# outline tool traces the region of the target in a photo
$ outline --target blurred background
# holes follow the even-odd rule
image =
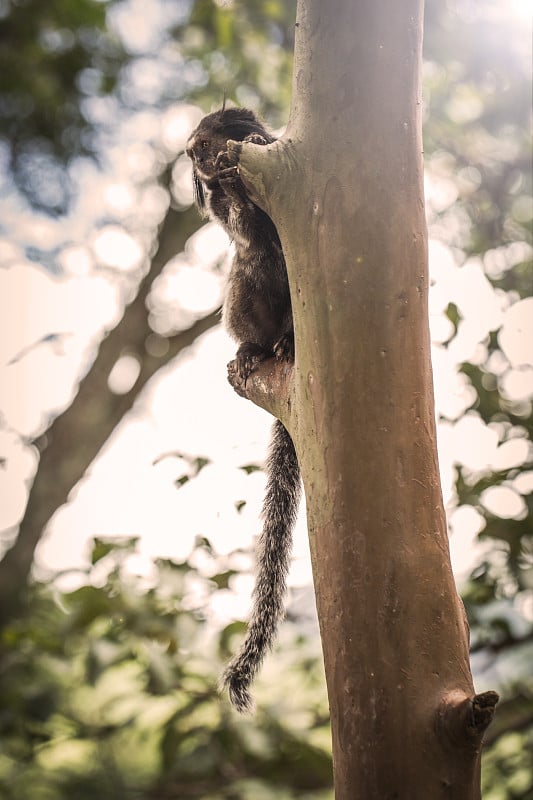
[[[0,799],[77,800],[136,798],[143,800],[333,799],[327,704],[303,511],[298,522],[287,621],[256,685],[257,715],[240,719],[216,693],[218,674],[242,635],[253,583],[253,549],[264,486],[263,463],[271,421],[266,413],[236,396],[226,382],[226,365],[236,349],[221,328],[219,310],[231,255],[228,239],[217,225],[202,224],[192,206],[191,171],[183,146],[201,116],[227,101],[257,110],[273,130],[282,132],[289,110],[295,7],[285,0],[218,2],[207,0],[0,0],[0,554]],[[472,663],[477,691],[496,688],[503,696],[483,752],[484,800],[533,799],[533,549],[531,519],[533,358],[531,112],[531,18],[527,0],[426,0],[424,75],[426,192],[431,281],[430,310],[440,464],[454,570],[472,626]]]

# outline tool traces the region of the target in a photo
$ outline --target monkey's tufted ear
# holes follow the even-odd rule
[[[202,183],[195,169],[193,169],[193,187],[194,199],[197,206],[200,212],[205,212],[205,199],[204,188]]]

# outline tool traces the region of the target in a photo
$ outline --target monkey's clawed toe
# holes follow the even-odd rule
[[[242,140],[246,143],[251,143],[260,145],[264,145],[268,144],[267,140],[259,133],[251,133]]]
[[[273,349],[275,357],[279,360],[294,361],[295,352],[294,343],[294,335],[292,332],[283,335],[275,344]]]
[[[236,372],[244,383],[246,386],[247,379],[255,370],[264,359],[264,357],[258,356],[247,356],[243,357],[236,357]]]
[[[215,163],[215,169],[218,176],[225,174],[229,174],[233,173],[236,174],[237,170],[237,164],[238,158],[234,155],[226,150],[223,150],[218,153]]]
[[[267,351],[259,345],[251,342],[245,342],[238,349],[235,360],[232,362],[233,366],[232,371],[243,381],[245,385],[247,380],[250,375],[263,361],[272,356],[271,352]]]

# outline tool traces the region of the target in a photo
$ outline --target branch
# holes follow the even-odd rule
[[[236,393],[254,403],[282,421],[289,430],[294,426],[293,412],[294,377],[294,363],[270,358],[259,365],[245,381],[238,375],[235,368],[236,362],[231,360],[228,365],[228,380]]]
[[[282,138],[268,145],[259,145],[248,142],[228,140],[228,152],[232,155],[240,177],[245,185],[249,198],[263,210],[276,222],[276,213],[279,203],[278,193],[287,186],[287,174],[297,166],[292,153],[293,146],[290,140],[286,141]]]
[[[59,507],[67,501],[69,493],[83,475],[125,413],[131,408],[139,393],[154,373],[219,321],[219,312],[214,312],[169,339],[169,350],[161,356],[145,353],[145,341],[151,333],[145,301],[154,279],[173,256],[182,251],[188,238],[198,228],[198,217],[193,209],[181,213],[169,208],[160,229],[157,249],[148,272],[141,283],[136,298],[126,309],[122,319],[103,341],[91,369],[80,383],[77,394],[70,406],[56,418],[46,433],[35,443],[41,451],[39,464],[17,539],[0,564],[0,628],[22,609],[26,583],[30,573],[35,550],[46,525]],[[129,392],[122,395],[113,394],[108,387],[108,377],[114,365],[125,349],[138,355],[142,366],[137,380]]]
[[[516,636],[509,632],[506,633],[505,638],[494,642],[490,642],[482,641],[477,644],[470,647],[470,653],[485,652],[491,654],[495,654],[513,647],[524,645],[533,642],[533,631],[532,631],[524,636]]]

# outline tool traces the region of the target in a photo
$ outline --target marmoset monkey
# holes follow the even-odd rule
[[[200,212],[220,222],[233,240],[235,249],[223,311],[223,320],[228,331],[239,345],[234,365],[236,372],[244,382],[263,360],[273,358],[290,361],[294,360],[294,336],[291,304],[285,260],[276,228],[269,216],[250,200],[227,147],[228,139],[265,145],[276,141],[252,112],[241,108],[222,109],[203,118],[188,140],[185,153],[192,159],[195,201]],[[223,684],[228,686],[231,700],[240,712],[252,710],[249,688],[274,638],[283,611],[293,532],[301,491],[299,466],[291,437],[281,422],[275,420],[266,468],[267,484],[262,514],[263,524],[257,555],[257,573],[247,634],[241,649],[228,666],[223,676]]]

